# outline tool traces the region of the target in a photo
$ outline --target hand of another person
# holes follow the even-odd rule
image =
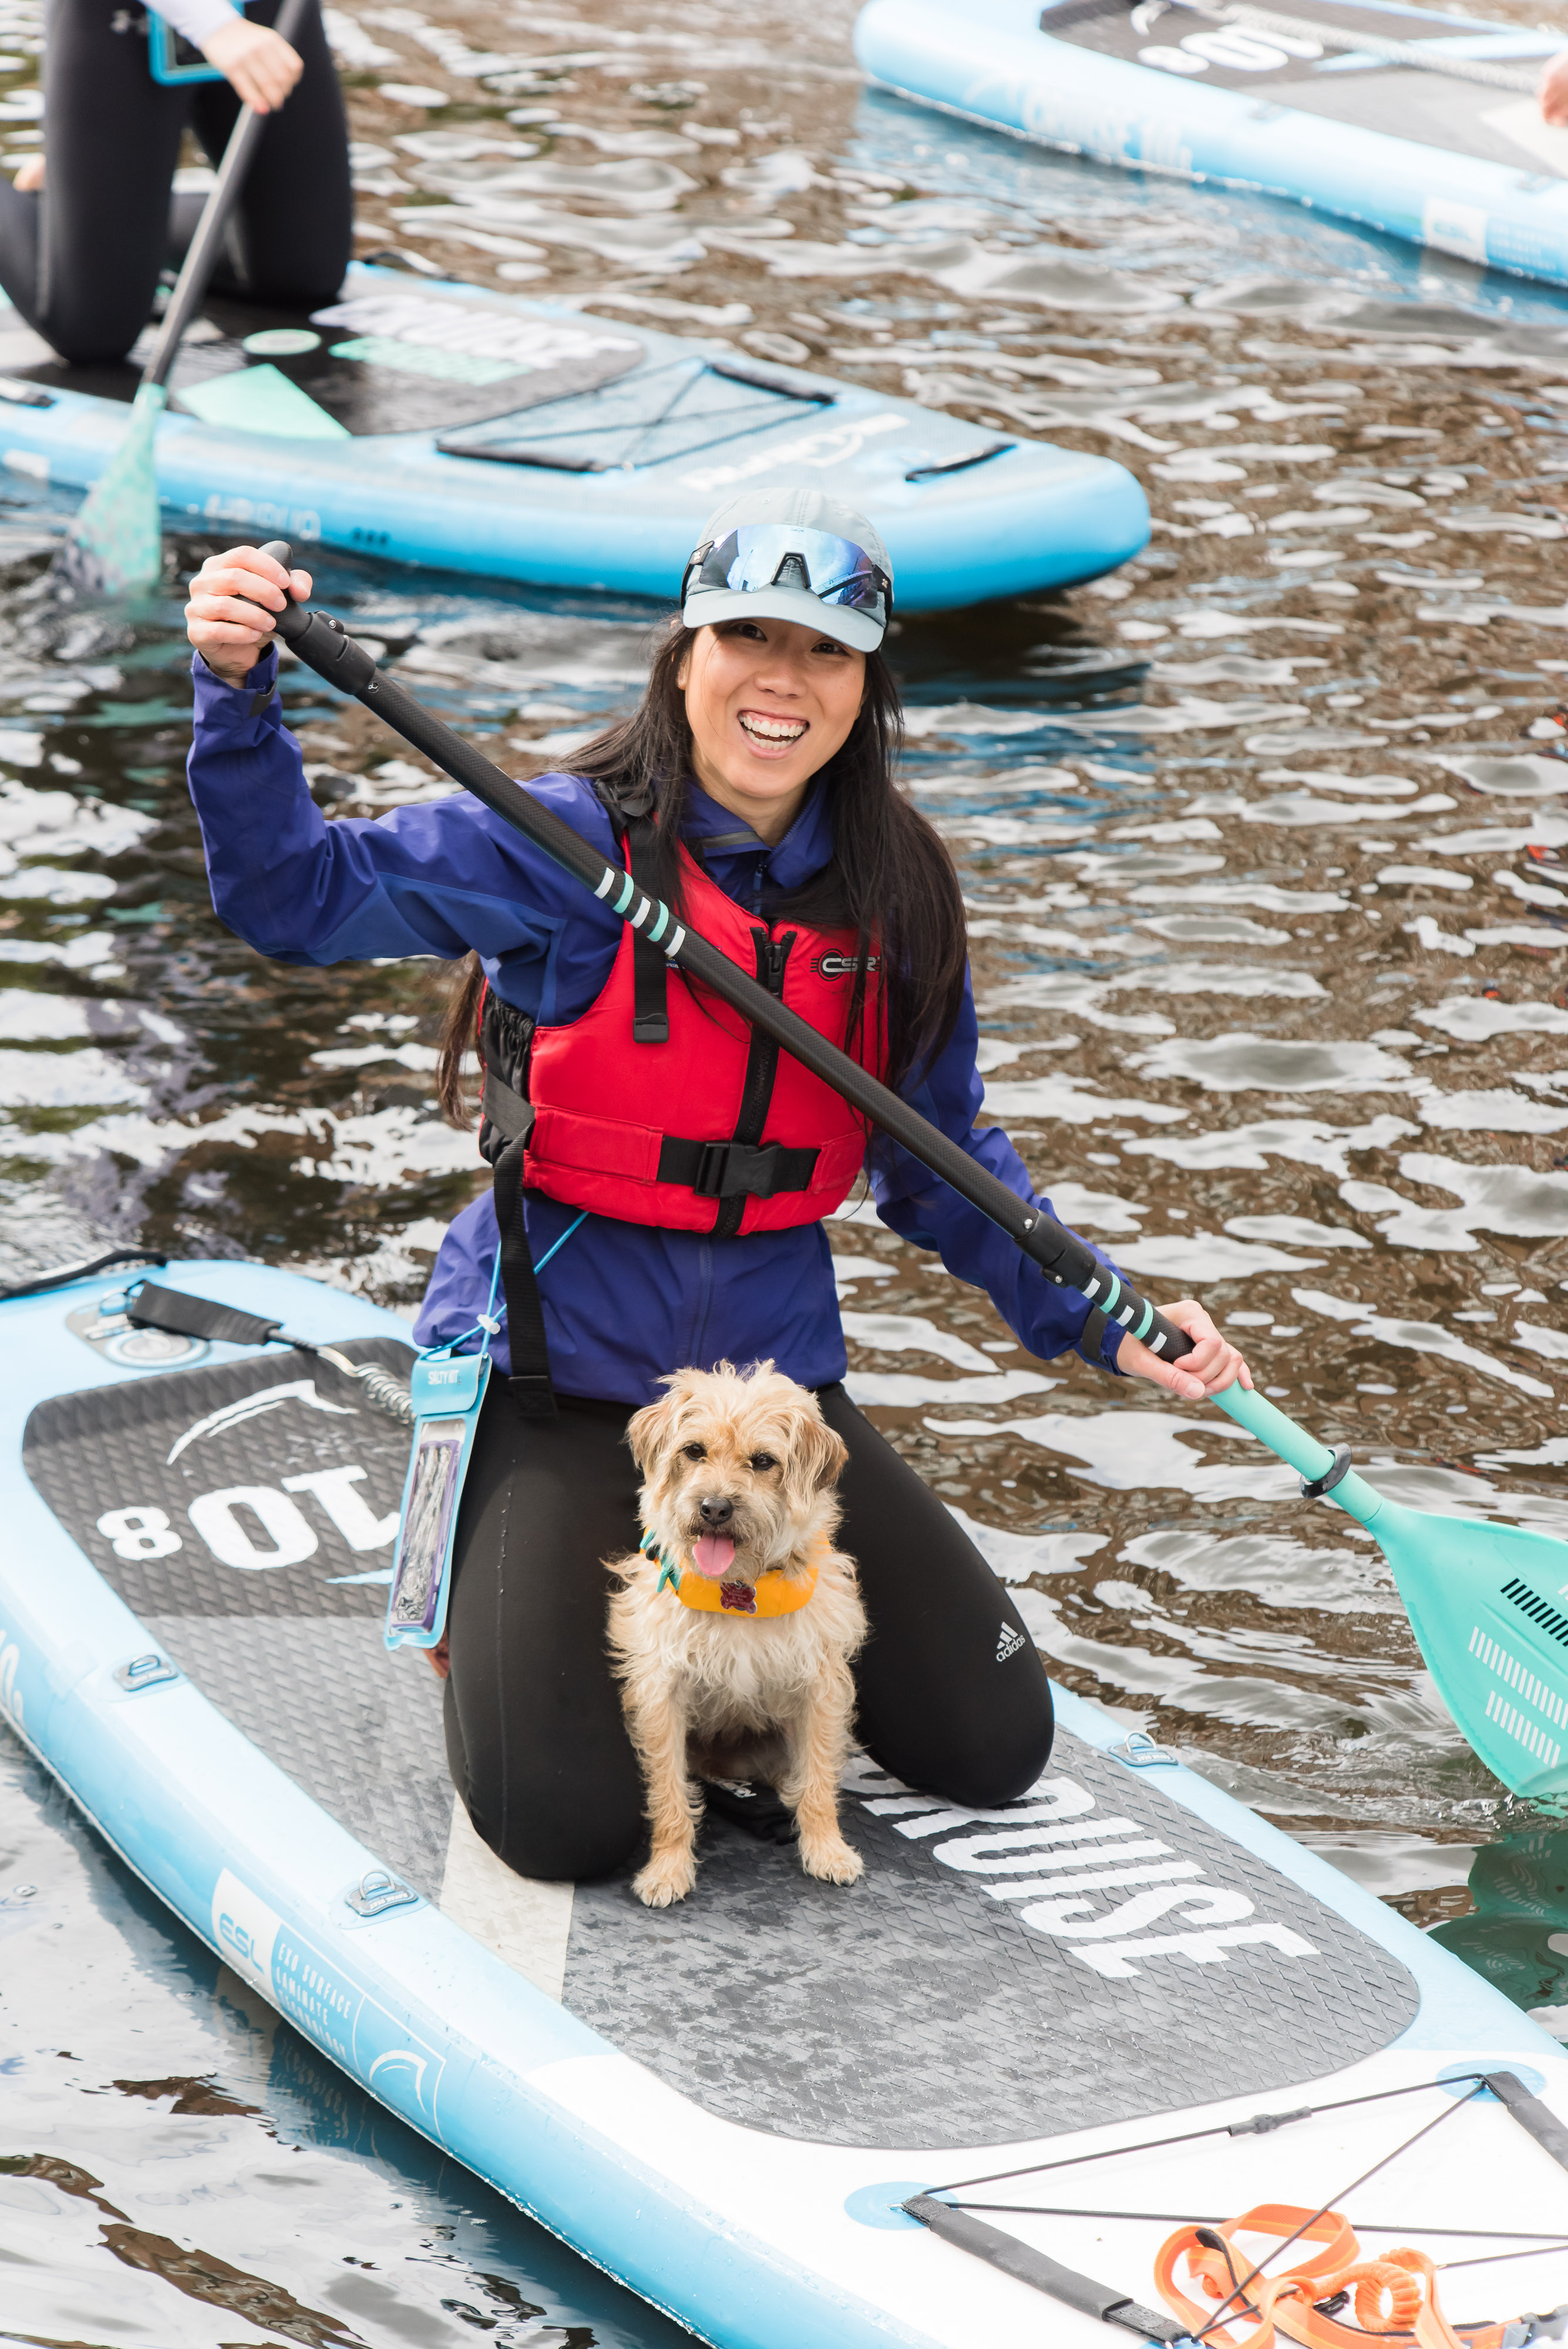
[[[1542,69],[1538,87],[1538,96],[1542,117],[1548,124],[1560,127],[1568,126],[1568,48],[1548,60]]]
[[[282,106],[303,73],[303,60],[291,46],[269,27],[250,22],[237,14],[230,21],[217,27],[200,45],[205,57],[224,76],[242,101],[262,115]]]
[[[241,546],[208,559],[191,583],[191,597],[185,608],[188,637],[214,674],[232,685],[240,685],[265,652],[274,627],[274,615],[285,609],[291,588],[295,600],[303,601],[311,593],[311,574],[298,570],[289,574],[273,558],[250,546]]]
[[[46,173],[46,157],[40,152],[25,159],[15,174],[12,186],[19,192],[27,193],[41,191],[45,184]]]
[[[445,1681],[450,1675],[450,1660],[448,1640],[444,1638],[433,1648],[426,1651],[427,1658],[432,1669],[441,1680]]]
[[[1171,1362],[1150,1352],[1147,1346],[1128,1336],[1123,1338],[1116,1359],[1118,1371],[1147,1379],[1165,1387],[1183,1400],[1196,1401],[1222,1391],[1235,1381],[1251,1390],[1254,1381],[1241,1352],[1220,1335],[1205,1309],[1194,1300],[1183,1300],[1159,1308],[1166,1318],[1195,1340],[1194,1350]]]

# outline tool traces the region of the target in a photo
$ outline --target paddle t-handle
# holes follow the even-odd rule
[[[728,957],[686,926],[670,908],[643,894],[629,875],[380,672],[368,652],[336,619],[291,601],[274,618],[275,634],[327,683],[364,704],[502,820],[521,833],[618,915],[814,1074],[1008,1234],[1054,1286],[1076,1290],[1110,1320],[1168,1361],[1192,1351],[1193,1341],[1099,1259],[1075,1234],[996,1178],[899,1097],[762,987]],[[288,542],[274,541],[258,550],[290,571],[293,558]]]

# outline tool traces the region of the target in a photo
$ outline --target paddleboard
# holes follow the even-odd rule
[[[0,1709],[112,1847],[242,1981],[380,2101],[607,2271],[722,2349],[1089,2349],[1158,2321],[1153,2258],[1179,2220],[1229,2219],[1262,2202],[1330,2203],[1384,2155],[1388,2166],[1343,2205],[1369,2254],[1407,2241],[1442,2261],[1516,2250],[1523,2231],[1560,2240],[1568,2193],[1562,2162],[1476,2076],[1510,2073],[1552,2127],[1568,2122],[1568,2054],[1487,1982],[1298,1844],[1066,1691],[1051,1765],[1031,1795],[998,1812],[967,1812],[853,1759],[843,1812],[867,1873],[849,1889],[806,1879],[794,1853],[708,1817],[696,1890],[675,1909],[643,1910],[621,1876],[577,1887],[515,1878],[477,1840],[446,1776],[439,1684],[420,1654],[385,1649],[381,1618],[409,1434],[317,1356],[134,1330],[118,1308],[128,1274],[105,1273],[0,1307],[5,1364]],[[407,1371],[407,1326],[362,1300],[254,1264],[183,1261],[159,1282],[281,1321],[298,1338]],[[1568,2301],[1568,2252],[1445,2275],[1447,2312],[1459,2322]],[[909,2216],[905,2202],[929,2192],[1010,2245],[1002,2264]],[[1102,2292],[1120,2334],[1037,2286],[1043,2259]]]
[[[498,291],[355,264],[335,303],[307,317],[213,302],[182,348],[155,450],[165,528],[290,542],[306,563],[312,544],[541,585],[671,599],[708,512],[739,488],[805,481],[867,512],[890,548],[901,610],[933,610],[1060,586],[1115,568],[1147,543],[1149,516],[1140,485],[1116,462],[971,425],[927,408],[796,368],[767,365],[716,337],[688,339]],[[88,489],[119,447],[138,377],[135,367],[65,367],[12,312],[0,311],[0,459],[10,470],[68,490]]]
[[[904,96],[1097,160],[1283,196],[1474,263],[1568,285],[1568,130],[1547,126],[1529,92],[1490,88],[1303,36],[1216,21],[1179,0],[870,0],[856,25],[856,55],[873,79]],[[1407,43],[1433,55],[1513,67],[1532,78],[1563,35],[1370,0],[1278,0],[1279,13],[1347,35]]]

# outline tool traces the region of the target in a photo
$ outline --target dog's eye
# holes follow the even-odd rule
[[[681,1448],[683,1456],[693,1462],[700,1462],[707,1458],[707,1449],[702,1444],[693,1442],[686,1444]]]
[[[760,1473],[771,1470],[778,1464],[774,1456],[763,1452],[751,1454],[749,1464],[753,1471]]]

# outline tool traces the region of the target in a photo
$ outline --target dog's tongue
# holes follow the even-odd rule
[[[728,1574],[733,1561],[735,1547],[732,1537],[721,1535],[703,1535],[693,1544],[693,1559],[699,1572],[707,1578],[719,1579]]]

